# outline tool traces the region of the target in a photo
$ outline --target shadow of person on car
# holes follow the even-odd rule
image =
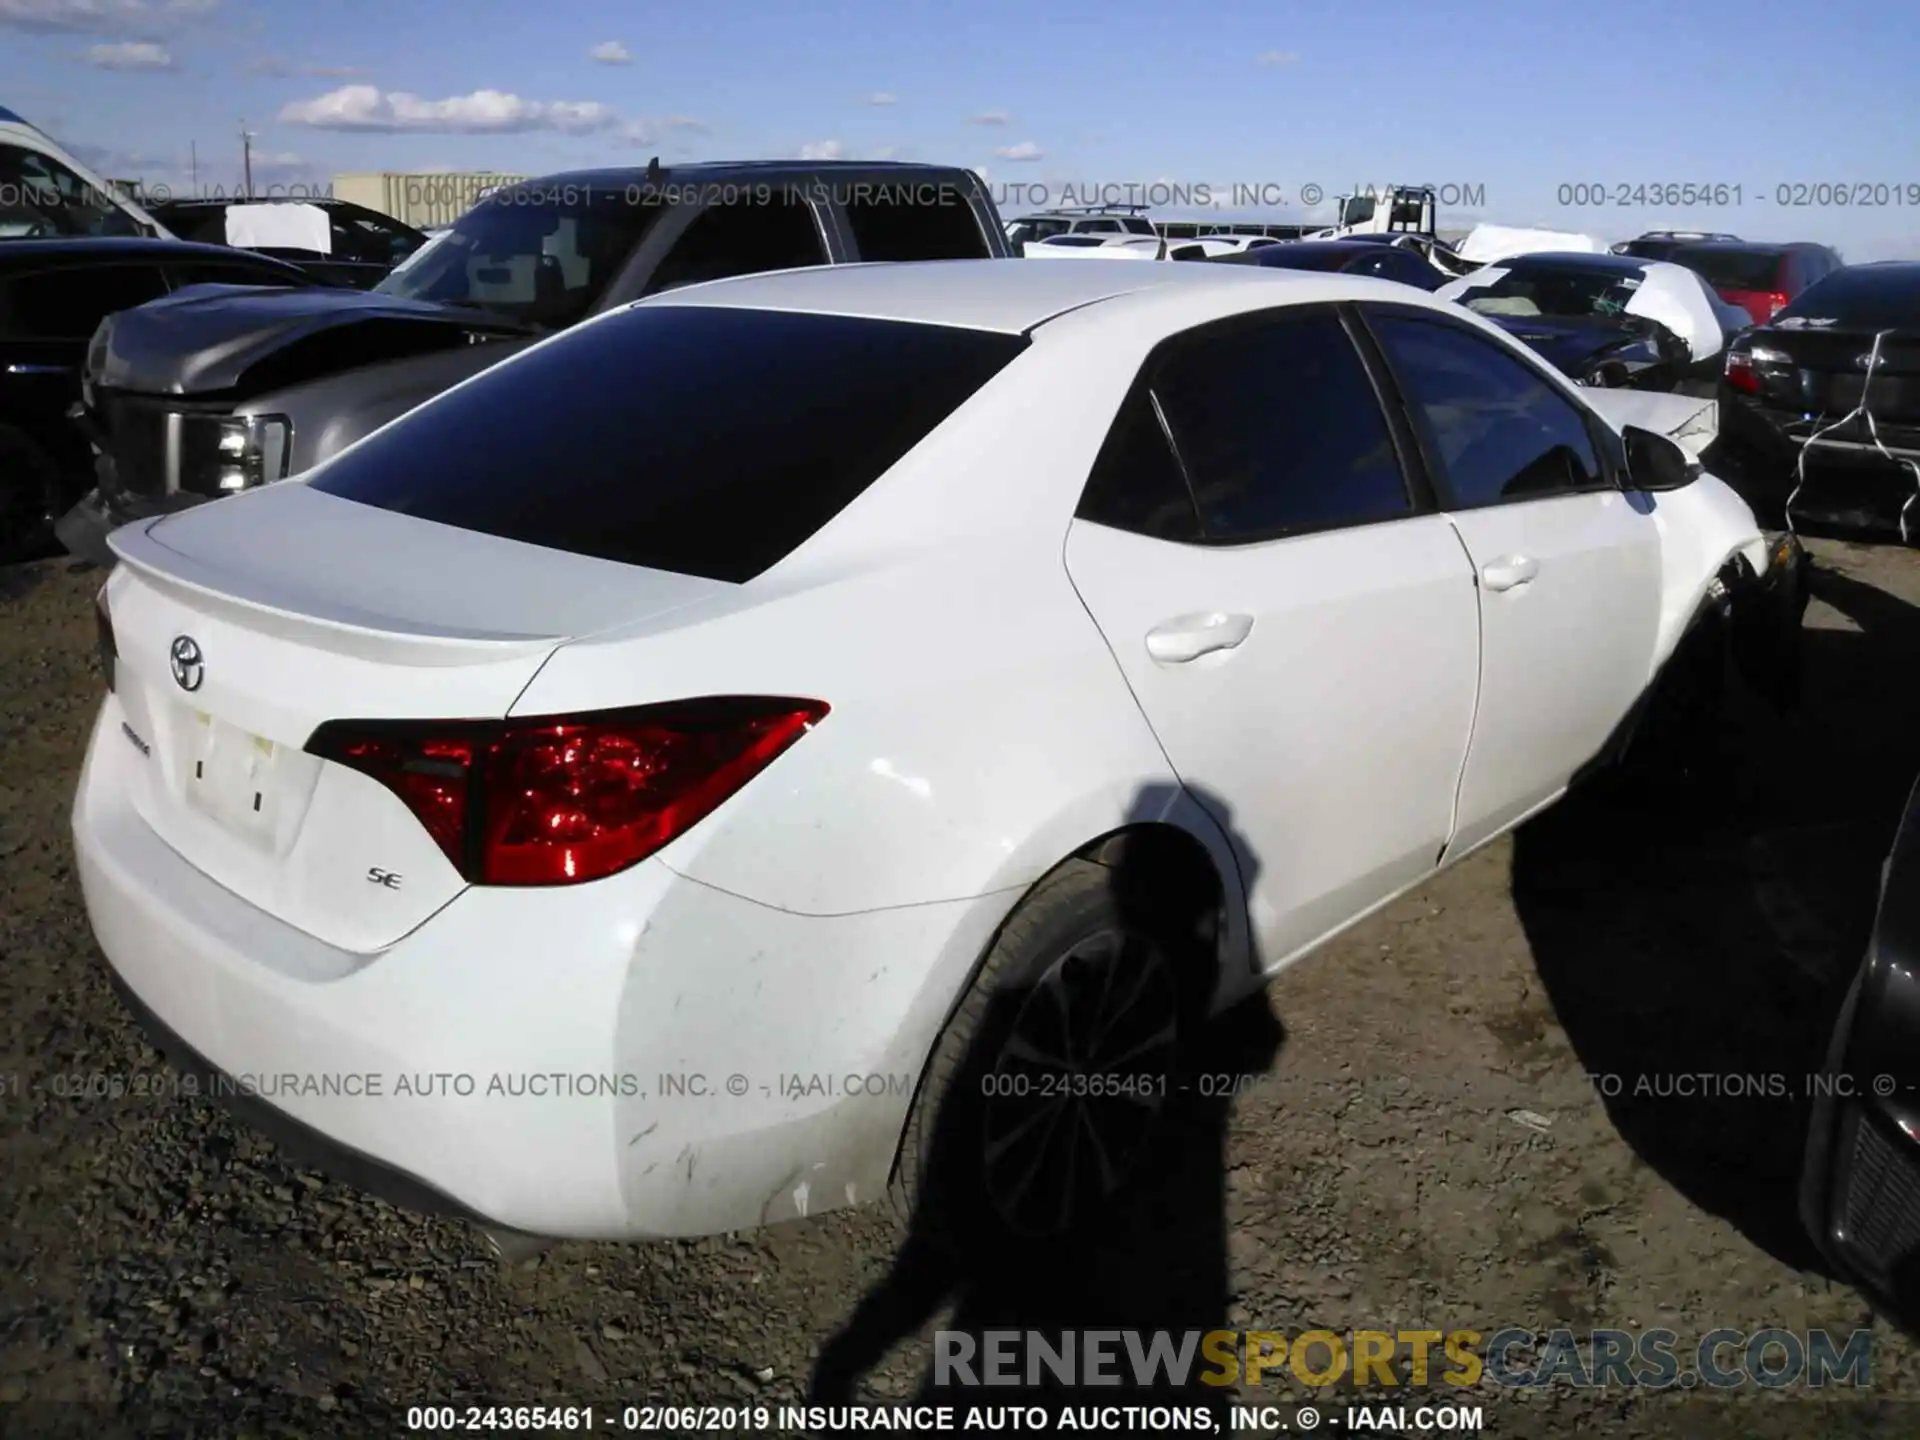
[[[1801,1268],[1825,1271],[1799,1224],[1795,1197],[1814,1087],[1840,1003],[1863,954],[1877,903],[1879,872],[1920,762],[1920,609],[1829,568],[1809,574],[1810,593],[1857,629],[1812,626],[1804,632],[1805,702],[1796,714],[1775,717],[1735,699],[1721,730],[1722,772],[1707,790],[1656,781],[1638,788],[1578,792],[1516,835],[1512,873],[1513,898],[1554,1011],[1618,1132],[1639,1156],[1694,1203],[1729,1220],[1770,1255]]]
[[[1006,1051],[988,1046],[1045,983],[995,992],[976,1044],[935,1118],[933,1148],[951,1168],[931,1173],[890,1271],[864,1298],[823,1351],[812,1378],[811,1404],[906,1403],[864,1393],[860,1381],[895,1347],[941,1316],[938,1330],[970,1337],[977,1388],[941,1365],[938,1340],[911,1404],[1040,1407],[1052,1426],[1064,1406],[1145,1404],[1219,1408],[1228,1397],[1222,1387],[1200,1382],[1211,1365],[1194,1344],[1184,1379],[1157,1369],[1148,1383],[1138,1383],[1124,1344],[1111,1342],[1106,1370],[1116,1382],[1075,1387],[1015,1360],[1016,1384],[990,1384],[985,1331],[1038,1332],[1057,1348],[1064,1332],[1108,1330],[1195,1332],[1226,1328],[1229,1301],[1225,1175],[1231,1088],[1205,1077],[1265,1072],[1278,1054],[1284,1035],[1262,992],[1208,1023],[1204,1014],[1220,900],[1216,889],[1176,923],[1167,943],[1188,980],[1182,1063],[1167,1083],[1156,1135],[1141,1153],[1135,1182],[1095,1207],[1079,1206],[1065,1231],[1036,1237],[1012,1232],[990,1184],[969,1197],[967,1213],[956,1213],[953,1201],[995,1146],[995,1118],[975,1100],[976,1089],[1005,1090],[990,1077],[1008,1074]],[[1170,913],[1160,900],[1178,860],[1165,848],[1149,845],[1122,851],[1110,861],[1122,920],[1165,935]],[[1149,826],[1163,817],[1180,792],[1169,787],[1142,791],[1131,812]],[[1228,808],[1211,800],[1207,806],[1226,828]]]

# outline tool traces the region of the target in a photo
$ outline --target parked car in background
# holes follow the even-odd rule
[[[0,108],[0,240],[108,236],[168,238],[169,232],[124,189],[97,175],[42,131],[11,110]]]
[[[1689,245],[1721,241],[1739,242],[1741,238],[1730,233],[1689,231],[1656,230],[1646,232],[1632,240],[1618,243],[1610,247],[1611,253],[1646,259],[1663,260],[1671,259],[1674,251]]]
[[[1619,424],[1499,328],[1414,289],[1351,276],[1199,265],[1041,266],[985,262],[818,267],[652,294],[494,365],[292,483],[119,531],[99,615],[109,678],[72,808],[78,882],[110,971],[163,1050],[231,1074],[649,1076],[688,1065],[745,1079],[665,1104],[617,1083],[488,1094],[437,1088],[385,1105],[314,1085],[246,1098],[363,1182],[521,1236],[635,1239],[748,1229],[898,1193],[932,1236],[972,1229],[1039,1242],[1093,1218],[1146,1162],[1207,1019],[1363,916],[1541,810],[1610,756],[1657,680],[1768,571],[1770,550],[1745,506],[1662,434]],[[847,1095],[779,1086],[790,1073],[912,1079]]]
[[[324,198],[256,201],[185,199],[155,204],[152,212],[180,239],[247,248],[298,264],[322,281],[369,290],[426,241],[427,234],[362,206]]]
[[[1722,298],[1745,309],[1755,324],[1764,324],[1814,283],[1844,267],[1839,254],[1827,246],[1808,243],[1771,244],[1723,240],[1677,247],[1668,258],[1700,274]]]
[[[1812,1239],[1837,1271],[1866,1294],[1875,1308],[1906,1329],[1920,1325],[1920,1103],[1920,919],[1920,788],[1913,789],[1883,869],[1878,906],[1866,952],[1838,1018],[1821,1083],[1816,1087],[1801,1184],[1801,1213]]]
[[[90,413],[105,452],[99,487],[61,524],[61,539],[79,553],[109,560],[103,537],[115,524],[298,474],[437,393],[548,335],[646,295],[736,274],[858,261],[1008,257],[1000,216],[976,175],[955,167],[855,162],[748,162],[576,172],[501,188],[462,217],[448,235],[422,246],[370,291],[318,287],[298,294],[180,296],[125,313],[103,328],[90,358]]]
[[[1444,282],[1445,277],[1415,254],[1390,244],[1369,243],[1356,238],[1344,240],[1283,242],[1249,251],[1212,257],[1213,262],[1262,268],[1351,274],[1393,280],[1431,292]]]
[[[1086,207],[1065,207],[1029,213],[1004,223],[1006,236],[1015,253],[1019,253],[1021,247],[1062,235],[1137,236],[1155,237],[1159,234],[1152,222],[1145,217],[1146,206],[1090,206]]]
[[[1920,303],[1920,261],[1895,261],[1845,267],[1805,290],[1767,324],[1749,331],[1729,348],[1719,389],[1721,442],[1729,456],[1728,478],[1769,523],[1820,523],[1920,535]]]
[[[121,238],[11,241],[0,244],[0,562],[21,558],[52,541],[52,522],[87,491],[94,478],[93,456],[83,432],[68,413],[82,400],[82,376],[87,347],[104,316],[194,285],[297,286],[311,283],[299,270],[268,258],[175,241]]]
[[[1515,256],[1446,284],[1438,293],[1501,325],[1579,384],[1596,387],[1668,390],[1684,384],[1711,394],[1729,337],[1748,326],[1747,313],[1719,299],[1697,274],[1678,265],[1628,256],[1580,252]]]

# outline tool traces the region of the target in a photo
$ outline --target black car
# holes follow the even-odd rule
[[[1801,1185],[1801,1213],[1810,1234],[1830,1263],[1868,1294],[1878,1309],[1910,1328],[1920,1323],[1920,788],[1914,789],[1884,869],[1879,907],[1867,952],[1841,1011],[1821,1082],[1817,1084]]]
[[[1448,278],[1417,256],[1396,246],[1345,239],[1334,241],[1292,241],[1211,257],[1210,263],[1308,270],[1370,276],[1392,280],[1432,292]]]
[[[1725,241],[1739,242],[1741,238],[1730,233],[1658,230],[1646,232],[1632,240],[1612,246],[1610,253],[1651,260],[1670,260],[1676,250],[1694,244]]]
[[[647,295],[728,276],[832,263],[1010,257],[1002,220],[978,175],[959,168],[903,163],[767,161],[577,172],[521,182],[494,192],[368,291],[317,287],[295,294],[179,296],[121,314],[103,326],[88,356],[88,418],[102,453],[98,487],[60,521],[59,538],[73,552],[111,564],[106,534],[121,523],[300,473],[415,406],[558,330]]]
[[[1723,299],[1748,311],[1754,324],[1764,324],[1810,287],[1844,266],[1839,254],[1827,246],[1804,242],[1770,243],[1718,240],[1676,248],[1667,258],[1700,274]]]
[[[324,197],[268,200],[182,199],[149,204],[146,209],[178,238],[214,245],[230,245],[229,211],[237,206],[304,205],[321,212],[327,224],[327,249],[255,245],[250,249],[298,264],[324,282],[369,290],[426,241],[427,235],[390,217],[352,203]]]
[[[1488,278],[1455,294],[1457,301],[1507,330],[1580,385],[1669,391],[1681,386],[1709,391],[1717,377],[1726,337],[1747,326],[1746,314],[1719,300],[1690,276],[1665,273],[1696,291],[1697,302],[1713,316],[1712,333],[1692,338],[1645,314],[1630,313],[1629,307],[1648,280],[1649,261],[1633,256],[1578,252],[1533,254],[1506,259],[1480,273]]]
[[[1764,326],[1749,331],[1729,348],[1719,389],[1720,445],[1732,462],[1725,473],[1764,521],[1826,524],[1874,529],[1898,528],[1920,537],[1920,263],[1900,261],[1846,267],[1808,289]]]
[[[305,286],[312,282],[298,269],[267,257],[169,240],[128,238],[69,238],[48,240],[19,239],[0,244],[0,560],[18,559],[49,539],[48,522],[72,504],[93,482],[93,460],[87,441],[68,413],[82,399],[82,374],[88,343],[105,315],[160,298],[192,285]]]

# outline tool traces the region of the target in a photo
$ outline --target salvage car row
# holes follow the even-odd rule
[[[168,293],[102,317],[77,366],[99,491],[62,532],[114,564],[98,602],[105,694],[74,803],[74,840],[89,919],[130,1009],[182,1064],[229,1074],[360,1074],[705,1070],[913,1076],[897,1093],[697,1096],[665,1113],[619,1088],[494,1108],[455,1093],[387,1107],[305,1092],[251,1107],[263,1126],[403,1203],[461,1214],[506,1240],[710,1234],[892,1195],[933,1231],[1044,1240],[1107,1205],[1144,1165],[1203,1022],[1339,932],[1681,725],[1709,744],[1726,661],[1764,694],[1790,695],[1803,593],[1799,553],[1701,463],[1715,437],[1709,398],[1656,392],[1731,370],[1743,319],[1686,267],[1635,255],[1517,252],[1466,272],[1393,236],[1225,246],[1204,265],[1019,266],[984,187],[961,169],[776,163],[567,176],[564,202],[481,205],[366,292],[271,274],[272,258],[160,240],[18,242],[17,256],[155,257]],[[719,177],[777,186],[785,204],[716,205],[675,198]],[[264,267],[255,278],[176,286],[170,270],[214,261]],[[1843,270],[1772,315],[1769,331],[1828,333],[1804,310]],[[887,181],[948,190],[954,204],[887,203]]]

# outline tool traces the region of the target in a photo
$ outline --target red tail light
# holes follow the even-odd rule
[[[1727,355],[1725,367],[1725,377],[1729,386],[1744,393],[1757,394],[1762,388],[1758,372],[1750,354],[1740,350],[1730,350]]]
[[[369,775],[401,798],[460,872],[473,884],[552,885],[591,881],[627,868],[668,844],[729,798],[829,712],[823,702],[787,698],[717,697],[600,714],[487,722],[329,722],[314,733],[307,751]]]
[[[1770,319],[1789,304],[1791,298],[1787,293],[1779,291],[1766,293],[1762,298],[1767,308],[1767,315]]]

